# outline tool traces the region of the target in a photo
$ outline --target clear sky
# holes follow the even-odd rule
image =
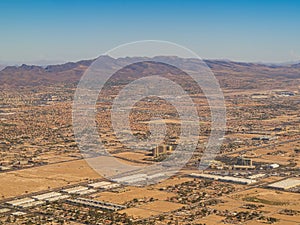
[[[154,39],[170,41],[186,46],[197,53],[201,57],[207,59],[229,59],[239,61],[247,61],[282,62],[300,60],[300,1],[235,0],[212,0],[200,1],[184,0],[180,1],[172,0],[107,1],[79,0],[68,1],[64,0],[0,0],[0,61],[19,62],[62,61],[73,61],[84,59],[94,58],[112,48],[123,43],[146,39]]]

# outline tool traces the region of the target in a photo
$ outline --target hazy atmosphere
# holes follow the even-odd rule
[[[300,59],[300,47],[299,43],[300,35],[300,1],[263,1],[250,0],[242,1],[237,0],[221,1],[198,1],[194,0],[182,1],[172,0],[158,1],[88,1],[83,5],[82,1],[54,0],[37,1],[33,0],[0,1],[0,26],[1,30],[0,41],[0,62],[5,62],[9,64],[21,63],[44,64],[94,58],[118,45],[139,40],[168,40],[185,46],[193,50],[201,57],[205,59],[227,59],[237,61],[262,62],[283,62],[296,61]]]

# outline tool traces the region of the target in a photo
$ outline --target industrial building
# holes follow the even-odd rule
[[[25,203],[21,205],[18,206],[21,208],[26,208],[33,207],[45,204],[45,201],[35,201],[31,202]]]
[[[197,178],[202,178],[207,179],[221,181],[225,182],[229,182],[241,184],[251,184],[256,182],[256,180],[244,178],[240,178],[229,176],[223,176],[207,174],[199,174],[193,173],[189,175]]]
[[[27,214],[26,212],[16,211],[18,212],[14,212],[10,214],[12,215],[17,216],[23,216]]]
[[[106,181],[101,181],[99,182],[88,184],[88,187],[98,189],[106,189],[106,190],[115,188],[120,187],[120,184],[116,183],[114,183]],[[116,178],[122,180],[124,179],[118,178]]]
[[[169,145],[160,145],[153,149],[152,154],[155,158],[156,157],[170,153],[173,151],[173,147]]]
[[[282,181],[276,182],[272,184],[269,184],[268,187],[271,188],[281,190],[287,190],[295,187],[300,186],[300,179],[296,179],[291,178],[283,180]]]
[[[219,178],[219,181],[230,182],[240,184],[246,184],[248,185],[256,182],[256,180],[244,178],[240,178],[229,176],[226,176]]]
[[[35,199],[27,197],[28,198],[25,198],[14,200],[7,202],[6,203],[12,206],[21,208],[25,208],[32,207],[44,204],[46,202],[42,201],[39,200],[37,202]]]
[[[48,202],[52,202],[66,199],[70,197],[69,195],[64,195],[58,192],[50,192],[46,193],[38,195],[32,196],[33,199],[38,200],[42,200]]]
[[[262,178],[266,176],[266,174],[262,174],[258,173],[260,174],[255,174],[247,177],[250,179],[255,179]]]
[[[36,201],[33,199],[28,197],[26,198],[18,199],[7,202],[7,204],[14,206],[14,207],[23,205],[24,204],[30,203]]]
[[[253,166],[252,161],[252,159],[242,157],[238,157],[237,160],[236,164],[232,167],[235,169],[244,169],[246,170],[251,169],[255,169],[255,166]]]
[[[66,199],[70,197],[69,195],[62,195],[61,193],[55,192],[48,192],[50,193],[46,193],[38,195],[32,196],[31,198],[29,197],[14,200],[6,202],[6,204],[13,206],[13,207],[24,208],[34,207],[40,205],[46,204],[48,202],[52,202]]]
[[[124,183],[128,184],[142,181],[146,181],[147,174],[133,174],[135,175],[124,176],[126,177],[115,178],[114,181],[120,183]]]
[[[125,184],[142,183],[142,182],[146,183],[148,181],[156,179],[160,177],[163,177],[167,175],[164,173],[157,173],[155,174],[148,175],[146,174],[136,174],[123,177],[117,178],[114,179],[115,182],[120,182]],[[112,185],[107,185],[108,187],[117,184],[110,184]]]
[[[71,197],[68,195],[61,195],[59,196],[58,196],[50,198],[45,199],[46,202],[51,202],[67,199]]]
[[[201,174],[193,173],[189,175],[196,178],[201,178],[213,180],[218,180],[220,176],[216,175],[206,174]]]
[[[100,188],[104,186],[112,184],[111,182],[105,181],[101,181],[99,182],[88,184],[88,187],[94,188],[98,189],[96,188]]]
[[[114,211],[115,211],[126,208],[125,206],[111,203],[99,201],[94,200],[90,199],[83,198],[80,198],[76,199],[70,199],[66,201],[73,204],[83,205],[84,206],[96,208],[105,210]]]
[[[88,190],[88,187],[81,186],[78,186],[70,188],[66,189],[64,189],[61,191],[69,194],[79,194],[80,192]]]
[[[100,188],[103,189],[105,189],[106,190],[120,187],[121,185],[117,183],[112,183],[110,184],[104,185]]]
[[[6,213],[12,210],[8,208],[0,208],[0,214]]]
[[[270,169],[275,169],[280,167],[280,165],[275,163],[271,164],[269,166]]]
[[[55,197],[63,195],[61,193],[55,192],[50,192],[48,193],[43,194],[34,196],[31,197],[37,200],[44,200]]]
[[[258,137],[253,137],[252,140],[257,141],[267,141],[274,140],[278,137],[268,136],[256,136]]]
[[[212,160],[207,163],[211,166],[209,167],[213,169],[218,169],[220,170],[225,168],[226,167],[227,167],[223,162],[215,160]]]
[[[91,194],[97,192],[97,190],[93,189],[86,189],[88,190],[83,190],[76,192],[76,194],[81,195],[86,195]]]

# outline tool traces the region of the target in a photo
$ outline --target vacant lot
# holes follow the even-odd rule
[[[127,209],[120,211],[120,213],[126,213],[126,214],[135,218],[146,218],[151,216],[158,215],[164,213],[173,211],[178,209],[184,206],[184,205],[177,203],[170,202],[164,201],[157,201],[149,203],[140,206]]]
[[[147,199],[152,198],[160,200],[166,200],[171,197],[175,196],[175,194],[157,190],[144,188],[134,187],[127,187],[125,191],[123,192],[118,193],[106,192],[102,192],[98,194],[97,194],[96,198],[97,200],[111,202],[119,204],[123,204],[134,199],[142,199],[146,198]]]
[[[34,192],[46,190],[50,188],[56,188],[65,186],[69,184],[74,184],[80,182],[86,181],[89,179],[95,179],[100,177],[96,172],[92,170],[84,160],[79,160],[75,161],[54,164],[32,168],[16,171],[4,173],[0,173],[0,194],[2,199],[4,198],[13,197],[24,194]]]

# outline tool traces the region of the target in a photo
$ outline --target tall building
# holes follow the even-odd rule
[[[154,157],[157,157],[161,155],[164,155],[173,151],[173,147],[169,145],[160,145],[153,149],[152,153]]]
[[[237,165],[246,166],[252,166],[252,159],[241,157],[240,156],[237,160]]]
[[[234,169],[254,169],[255,167],[252,163],[252,159],[242,157],[238,157],[237,160],[236,165],[233,166]]]

